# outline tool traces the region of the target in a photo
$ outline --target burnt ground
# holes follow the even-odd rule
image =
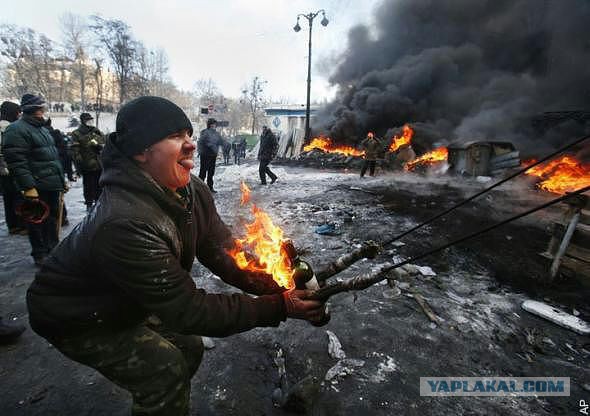
[[[258,329],[216,341],[216,347],[206,352],[204,360],[192,383],[193,415],[282,415],[290,413],[274,407],[270,396],[280,381],[273,359],[279,347],[284,351],[288,376],[291,385],[310,375],[306,396],[310,402],[308,415],[474,414],[549,415],[577,413],[579,400],[590,401],[590,340],[523,311],[519,306],[525,299],[540,299],[590,320],[589,291],[576,281],[559,281],[552,285],[542,284],[546,265],[537,254],[545,249],[549,238],[548,225],[561,211],[554,209],[505,226],[471,241],[416,262],[419,266],[430,266],[437,276],[408,275],[399,284],[401,295],[385,285],[377,285],[356,294],[340,294],[329,300],[333,318],[326,327],[316,328],[300,321],[289,321],[276,328]],[[295,167],[276,167],[280,180],[270,187],[256,186],[257,166],[219,168],[217,203],[221,215],[238,233],[240,220],[248,219],[248,209],[239,208],[238,179],[245,178],[253,187],[253,200],[271,215],[317,270],[365,239],[383,240],[405,230],[487,185],[458,178],[391,174],[360,180],[356,173],[321,171]],[[69,361],[29,329],[16,345],[0,347],[0,415],[128,415],[131,397],[90,369]],[[401,240],[404,246],[387,247],[375,261],[362,261],[332,279],[348,278],[378,263],[403,259],[553,198],[533,190],[528,182],[510,184]],[[562,376],[571,377],[571,397],[465,397],[431,398],[419,396],[420,376]],[[27,323],[24,295],[34,273],[26,237],[8,237],[2,225],[0,233],[0,314]],[[336,333],[348,358],[362,360],[349,374],[325,382],[326,372],[339,361],[328,354],[326,329]],[[233,290],[196,264],[192,271],[197,284],[215,293]],[[73,225],[84,215],[79,182],[66,197]],[[440,319],[439,325],[430,322],[411,295],[420,292]],[[316,226],[328,222],[336,223],[340,235],[324,236],[313,233]]]

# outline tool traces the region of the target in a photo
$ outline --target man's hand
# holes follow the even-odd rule
[[[324,305],[322,302],[315,300],[308,300],[307,297],[313,292],[309,290],[303,290],[293,289],[282,293],[288,318],[307,320],[311,322],[320,322],[324,314]]]
[[[25,199],[34,200],[38,199],[39,197],[39,195],[36,189],[37,188],[31,188],[23,192],[23,196]]]

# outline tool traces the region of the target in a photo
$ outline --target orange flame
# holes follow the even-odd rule
[[[439,147],[427,153],[422,155],[414,160],[409,162],[404,165],[404,169],[407,171],[411,171],[420,165],[431,165],[439,162],[448,160],[448,149],[445,147]]]
[[[291,259],[283,248],[283,229],[274,225],[269,215],[253,204],[252,211],[254,218],[254,222],[245,225],[247,235],[242,239],[236,239],[234,248],[228,250],[229,255],[233,258],[237,266],[243,270],[266,273],[272,276],[274,281],[279,285],[288,289],[295,287],[293,276],[294,272],[291,267]],[[241,187],[243,201],[249,202],[250,191],[243,181]]]
[[[250,196],[251,192],[247,185],[243,180],[240,185],[241,195],[240,205],[242,206],[246,204],[250,201]]]
[[[409,145],[413,136],[414,132],[412,128],[407,124],[403,126],[403,133],[401,137],[394,135],[394,136],[389,147],[389,152],[395,152],[401,147],[405,145]]]
[[[524,172],[528,175],[535,176],[542,180],[536,186],[546,191],[558,194],[564,194],[590,185],[590,164],[584,164],[572,156],[565,155],[555,160],[543,163]],[[536,161],[533,160],[525,162],[525,166]]]
[[[331,139],[327,137],[317,137],[313,138],[311,142],[302,149],[305,151],[310,151],[316,149],[320,150],[327,153],[337,153],[342,154],[348,156],[355,156],[357,157],[364,156],[365,152],[354,148],[349,146],[340,146],[334,145]]]

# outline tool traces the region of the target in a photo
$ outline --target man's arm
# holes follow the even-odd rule
[[[285,290],[275,282],[270,275],[250,272],[239,269],[234,260],[228,253],[229,249],[233,248],[234,244],[234,240],[229,229],[219,216],[215,207],[213,199],[209,193],[202,193],[205,200],[204,205],[208,211],[209,224],[206,233],[206,244],[202,244],[199,248],[196,254],[197,259],[206,267],[225,282],[246,292],[256,295],[261,295],[281,293]]]
[[[189,273],[182,268],[177,258],[173,256],[168,245],[151,225],[142,222],[129,220],[113,220],[100,228],[93,243],[92,254],[105,277],[146,310],[158,316],[171,330],[186,333],[218,337],[226,336],[261,326],[278,326],[280,322],[286,319],[285,305],[281,296],[277,294],[254,298],[240,294],[225,295],[219,294],[208,294],[204,291],[197,289]]]
[[[19,129],[13,128],[15,126],[9,126],[3,134],[3,145],[4,157],[11,175],[17,187],[21,191],[29,190],[36,187],[36,182],[29,167],[28,158],[31,148],[30,144]]]

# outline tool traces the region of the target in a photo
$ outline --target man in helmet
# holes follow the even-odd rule
[[[298,290],[285,291],[268,276],[239,269],[227,251],[235,244],[230,231],[219,217],[211,194],[203,182],[192,176],[194,144],[191,138],[193,127],[184,112],[172,102],[160,97],[140,97],[124,105],[116,117],[116,132],[108,136],[103,155],[102,193],[94,209],[50,255],[27,292],[27,301],[31,327],[69,358],[96,369],[110,380],[133,394],[133,415],[184,416],[189,412],[190,380],[198,368],[203,354],[202,336],[223,337],[257,327],[277,326],[288,317],[320,322],[324,314],[324,306],[319,302],[306,299],[307,292]],[[226,282],[258,297],[241,294],[209,294],[196,286],[190,272],[195,258]]]
[[[80,116],[80,126],[72,132],[71,152],[74,163],[79,174],[81,174],[83,179],[83,194],[88,212],[97,200],[100,194],[99,180],[102,169],[99,156],[104,143],[103,135],[99,129],[94,126],[94,118],[88,113],[82,113]]]
[[[23,114],[20,119],[9,125],[2,136],[2,150],[10,172],[18,191],[22,192],[23,198],[34,201],[41,200],[49,209],[49,214],[41,223],[30,222],[27,224],[29,240],[32,248],[31,254],[36,265],[40,265],[43,260],[58,242],[58,234],[56,222],[58,215],[60,194],[65,188],[64,174],[53,138],[45,127],[46,102],[42,97],[32,94],[24,94],[21,100],[21,109]]]

